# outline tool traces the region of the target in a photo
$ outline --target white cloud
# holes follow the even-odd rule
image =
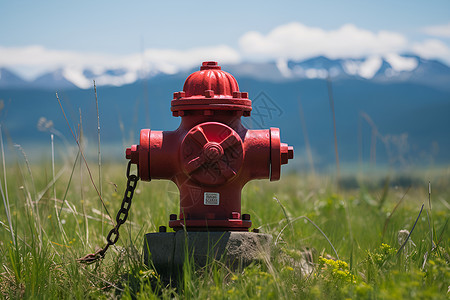
[[[439,37],[450,38],[450,23],[446,24],[434,26],[431,26],[423,28],[421,31],[429,35]]]
[[[33,46],[21,47],[0,47],[0,66],[5,67],[9,67],[19,71],[23,75],[29,79],[43,72],[56,69],[70,66],[74,66],[80,68],[87,66],[104,66],[114,64],[121,59],[119,56],[104,54],[79,52],[47,49],[38,45],[31,45]]]
[[[320,55],[324,55],[332,58],[347,57],[360,57],[370,55],[378,55],[395,52],[396,53],[405,50],[408,44],[407,39],[402,35],[394,32],[386,31],[373,32],[358,28],[354,25],[350,24],[345,25],[335,30],[324,30],[320,28],[313,27],[309,27],[297,22],[287,24],[277,27],[265,35],[255,31],[248,32],[241,37],[239,41],[241,49],[245,56],[249,58],[268,59],[275,59],[280,57],[290,59],[300,59]]]
[[[217,46],[207,47],[189,49],[185,51],[175,50],[170,50],[150,49],[145,51],[144,56],[144,61],[163,70],[167,73],[175,73],[181,69],[186,69],[199,66],[201,62],[210,60],[217,61],[221,64],[229,64],[238,63],[240,60],[240,56],[237,51],[225,45],[221,45]],[[142,58],[135,57],[134,62],[138,64],[142,63]]]
[[[116,59],[116,57],[109,55],[90,53],[82,53],[70,51],[50,50],[38,45],[32,45],[34,46],[22,47],[0,47],[0,65],[6,66],[11,65],[44,66],[51,66],[51,67],[67,65],[68,63],[80,65],[81,64],[104,63]]]
[[[446,44],[439,40],[435,39],[430,39],[420,43],[416,43],[412,45],[412,50],[420,56],[426,58],[439,58],[445,60],[447,63],[450,62],[450,48]]]
[[[80,70],[85,67],[88,67],[99,73],[106,68],[124,68],[135,71],[144,70],[146,72],[163,71],[167,73],[175,73],[181,70],[199,66],[202,61],[209,60],[214,60],[218,61],[222,64],[230,64],[240,62],[240,56],[238,52],[230,47],[225,45],[219,45],[208,47],[196,48],[184,50],[160,49],[147,49],[142,53],[138,53],[127,55],[112,55],[96,53],[77,52],[47,49],[41,46],[15,47],[0,47],[0,67],[9,67],[24,72],[31,72],[35,76],[45,71],[69,67],[75,70]],[[72,72],[71,77],[80,76]]]
[[[349,69],[363,76],[373,76],[373,69],[380,63],[380,57],[386,58],[397,71],[414,69],[418,63],[411,59],[403,58],[397,55],[406,52],[412,52],[426,58],[440,59],[448,63],[450,62],[450,49],[448,45],[439,39],[431,39],[413,43],[401,34],[390,31],[381,31],[375,32],[359,28],[351,24],[344,25],[334,30],[326,30],[316,27],[310,27],[297,22],[293,22],[275,28],[266,34],[255,31],[248,32],[240,37],[238,51],[226,45],[220,45],[182,50],[166,49],[148,49],[140,53],[134,53],[127,55],[117,55],[100,53],[67,51],[49,49],[36,45],[24,47],[0,47],[0,67],[8,67],[19,72],[24,78],[31,79],[44,72],[62,68],[67,77],[78,79],[83,78],[82,73],[84,68],[89,68],[95,73],[99,84],[103,79],[107,82],[112,82],[112,78],[101,78],[100,74],[106,69],[125,69],[128,73],[122,76],[118,85],[135,80],[137,76],[160,71],[171,74],[183,70],[199,66],[202,61],[209,60],[214,60],[222,64],[234,64],[243,60],[276,61],[279,69],[284,72],[285,76],[289,76],[285,60],[292,59],[297,60],[322,55],[332,58],[350,58],[371,57],[368,64],[363,66],[359,64],[349,65]],[[435,27],[429,27],[427,31],[445,35],[450,25]],[[85,86],[89,83],[80,81],[80,85]],[[309,74],[313,76],[322,76],[315,74]]]

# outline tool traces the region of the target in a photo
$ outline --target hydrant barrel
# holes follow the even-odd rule
[[[178,187],[180,194],[180,210],[178,215],[171,215],[169,226],[175,230],[184,229],[194,231],[213,231],[224,230],[247,231],[251,224],[250,215],[241,213],[241,190],[248,181],[258,179],[280,180],[281,166],[293,158],[293,147],[281,142],[279,129],[251,130],[245,128],[241,122],[241,117],[251,116],[251,101],[248,97],[248,93],[239,91],[238,83],[232,75],[223,71],[216,62],[204,62],[199,71],[193,73],[186,80],[182,91],[175,93],[170,107],[173,115],[182,117],[180,126],[175,131],[155,131],[148,129],[141,130],[140,145],[134,145],[126,150],[126,157],[133,163],[138,165],[141,180],[162,179],[172,180]]]

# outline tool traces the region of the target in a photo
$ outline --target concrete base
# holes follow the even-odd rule
[[[213,260],[221,260],[228,266],[233,269],[241,269],[249,265],[251,262],[270,258],[270,246],[272,239],[272,235],[249,232],[192,232],[178,231],[172,232],[150,233],[146,234],[144,244],[144,263],[148,266],[154,266],[160,275],[167,276],[171,276],[177,274],[183,267],[186,257],[190,257],[197,267],[202,267]]]

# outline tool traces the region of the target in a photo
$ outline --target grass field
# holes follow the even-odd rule
[[[346,299],[448,299],[450,284],[448,217],[450,202],[450,168],[428,171],[409,172],[403,177],[393,173],[369,174],[344,178],[338,185],[332,177],[325,175],[315,177],[299,174],[283,174],[280,182],[256,181],[247,184],[243,192],[243,213],[250,213],[255,227],[273,236],[272,259],[254,264],[241,271],[232,271],[219,262],[214,262],[199,270],[186,264],[183,278],[174,283],[161,279],[155,271],[144,266],[141,258],[144,233],[157,231],[159,225],[167,225],[169,214],[178,212],[178,195],[175,185],[166,181],[139,182],[127,223],[121,228],[119,241],[115,247],[111,247],[102,262],[82,266],[75,260],[105,244],[105,237],[112,225],[100,202],[84,164],[79,161],[74,164],[75,156],[67,156],[67,164],[58,164],[53,171],[51,162],[32,165],[19,154],[15,163],[10,163],[6,169],[7,191],[2,171],[3,200],[10,211],[11,225],[3,205],[0,214],[1,227],[0,234],[0,290],[3,298],[108,298],[243,299],[267,298],[272,299]],[[102,163],[102,192],[106,207],[113,218],[120,206],[126,182],[125,163]],[[399,231],[411,230],[417,218],[417,223],[404,247],[400,249]],[[94,160],[90,165],[94,182],[99,182]],[[428,186],[429,179],[433,187],[430,202]],[[404,241],[407,233],[400,233]],[[52,185],[53,173],[57,180]]]

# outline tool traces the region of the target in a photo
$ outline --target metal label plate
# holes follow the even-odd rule
[[[220,195],[219,193],[205,192],[204,195],[204,205],[219,205],[220,202],[219,197],[220,199]]]

